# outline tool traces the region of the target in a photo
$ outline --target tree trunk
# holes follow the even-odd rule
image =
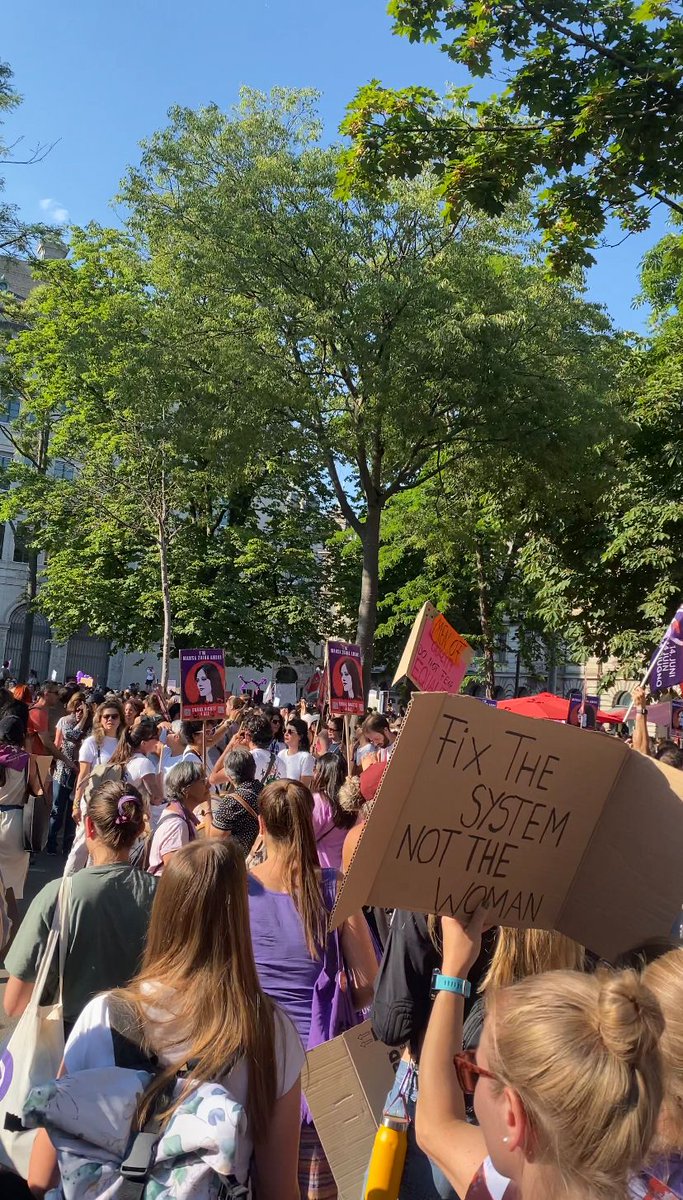
[[[361,538],[363,552],[362,559],[362,578],[356,639],[360,645],[363,658],[363,683],[366,703],[370,685],[374,646],[374,636],[377,620],[378,581],[379,571],[379,549],[381,514],[381,507],[376,504],[369,506],[363,528]]]
[[[34,610],[33,605],[37,596],[38,564],[38,551],[32,548],[29,551],[28,565],[29,571],[27,585],[27,610],[24,622],[18,674],[17,678],[19,683],[27,683],[29,672],[32,665],[31,660],[31,651],[34,626]]]
[[[161,689],[165,691],[168,683],[170,651],[172,632],[172,617],[170,587],[168,567],[168,550],[165,526],[162,519],[158,524],[158,536],[161,586],[163,609],[163,633],[162,642]]]
[[[485,564],[481,544],[476,545],[476,556],[478,587],[478,597],[484,661],[484,674],[487,698],[495,699],[495,649],[494,632],[492,627],[489,590],[485,572]]]

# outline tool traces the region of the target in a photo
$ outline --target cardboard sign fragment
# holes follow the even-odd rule
[[[479,704],[475,698],[438,694],[416,694],[331,917],[336,926],[366,903],[431,913],[468,917],[480,903],[487,903],[492,921],[509,926],[555,929],[567,934],[608,960],[652,937],[667,937],[683,902],[683,773],[636,753],[616,739],[551,722],[538,721]]]
[[[309,1052],[302,1076],[304,1093],[338,1188],[339,1200],[357,1200],[362,1193],[362,1184],[386,1098],[393,1084],[401,1053],[399,1049],[389,1048],[375,1038],[369,1020]]]
[[[405,647],[392,684],[406,677],[422,691],[457,693],[474,654],[473,650],[433,605],[427,602],[419,612]]]

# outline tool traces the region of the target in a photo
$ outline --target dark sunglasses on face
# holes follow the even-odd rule
[[[459,1085],[464,1095],[473,1095],[479,1078],[483,1077],[493,1079],[497,1078],[494,1074],[480,1066],[476,1062],[475,1051],[465,1051],[454,1056],[453,1061]]]
[[[119,720],[119,714],[115,712],[111,713],[105,713],[101,716],[103,720]]]

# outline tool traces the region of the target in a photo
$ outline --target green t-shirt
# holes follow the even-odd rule
[[[64,1019],[67,1024],[73,1023],[89,1000],[99,993],[126,985],[139,969],[157,881],[152,876],[125,863],[86,867],[72,876],[68,945],[64,977]],[[35,981],[39,962],[47,942],[61,881],[56,879],[45,886],[32,901],[4,963],[7,972],[25,982]],[[48,1004],[57,998],[58,980],[58,953],[55,953],[43,999]]]

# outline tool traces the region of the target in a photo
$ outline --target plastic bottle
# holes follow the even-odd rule
[[[407,1135],[407,1119],[397,1116],[385,1115],[375,1137],[369,1168],[365,1196],[365,1200],[398,1200],[399,1192],[404,1169],[408,1142]]]

